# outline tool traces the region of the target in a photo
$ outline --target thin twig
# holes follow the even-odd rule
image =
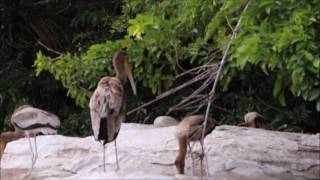
[[[214,98],[216,88],[218,83],[218,81],[222,72],[224,64],[225,64],[227,55],[231,46],[233,40],[236,36],[237,31],[241,23],[242,19],[241,15],[240,18],[239,18],[236,26],[232,32],[232,35],[229,41],[225,50],[221,61],[220,66],[216,75],[215,76],[215,80],[213,84],[212,89],[209,94],[209,99],[205,115],[205,118],[203,127],[201,140],[203,144],[203,150],[202,152],[205,157],[204,146],[204,141],[205,131],[207,124],[209,113],[210,108],[212,101],[213,96]],[[245,13],[249,5],[250,1],[251,0],[248,0],[243,10],[242,14]],[[202,168],[201,171],[203,170]]]
[[[198,112],[201,108],[205,106],[205,104],[200,104],[195,110],[190,113],[188,113],[188,117],[190,115],[192,115]]]
[[[187,74],[189,74],[193,72],[193,71],[200,70],[205,70],[203,69],[213,67],[218,65],[216,64],[213,64],[209,65],[202,65],[185,71],[184,72],[177,75],[176,74],[176,78],[179,78]],[[199,72],[196,73],[199,74]]]
[[[200,92],[208,86],[209,79],[211,78],[208,79],[196,90],[190,95],[186,98],[185,98],[182,100],[177,104],[173,107],[169,109],[170,110],[166,113],[168,114],[172,112],[176,107],[180,106],[185,103],[192,99],[192,98],[200,93],[202,93]],[[208,71],[204,72],[206,74],[209,72],[206,72]],[[207,78],[207,75],[206,76]]]
[[[195,75],[199,74],[199,73],[207,68],[214,66],[218,67],[218,64],[216,63],[212,63],[212,62],[215,58],[218,52],[219,51],[215,51],[209,56],[209,60],[203,65],[187,70],[186,70],[182,73],[177,75],[176,78],[179,78],[185,75],[190,74],[194,74],[192,75],[197,74]],[[193,71],[196,71],[197,69],[197,72],[193,73]]]
[[[180,64],[179,61],[179,56],[177,48],[173,43],[170,44],[174,47],[176,59],[176,62],[177,66],[181,69],[179,70],[186,71]]]
[[[178,107],[184,105],[182,104],[186,103],[191,100],[191,99],[199,94],[208,87],[210,83],[208,82],[211,82],[213,80],[214,76],[210,75],[212,76],[209,76],[201,86],[190,95],[186,98],[182,100],[177,104],[174,107],[170,108],[168,112],[166,113],[168,114],[170,113]],[[205,73],[210,73],[210,71],[206,71]],[[214,73],[211,74],[215,74],[216,73],[214,69]]]
[[[218,106],[214,104],[212,106],[217,109],[229,114],[234,114],[234,112],[232,112],[232,111],[222,107]]]
[[[234,31],[234,29],[231,25],[227,16],[225,16],[225,18],[229,27],[230,28],[233,33]]]
[[[186,82],[181,85],[167,91],[161,94],[154,99],[138,107],[133,109],[126,114],[129,115],[136,111],[148,106],[174,93],[182,89],[199,81],[206,78],[208,76],[203,75],[201,76],[199,75],[194,78]]]
[[[64,12],[71,7],[72,3],[69,2],[67,6],[64,8],[55,13],[57,15]]]
[[[56,54],[60,56],[61,56],[64,54],[60,52],[52,49],[47,46],[39,40],[38,43],[40,45],[45,48],[47,48],[45,49]]]
[[[197,95],[193,97],[189,100],[189,101],[184,104],[180,105],[182,106],[180,107],[175,108],[178,110],[179,109],[187,108],[187,107],[199,102],[200,101],[201,101],[207,98],[209,96],[205,95]]]

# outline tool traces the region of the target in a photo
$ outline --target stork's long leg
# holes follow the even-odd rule
[[[194,164],[195,160],[193,156],[192,148],[190,144],[190,142],[188,142],[188,144],[190,156],[192,160],[192,175],[194,175],[194,174],[195,168],[194,170],[195,165]]]
[[[30,148],[32,157],[32,162],[31,170],[32,172],[33,168],[34,162],[33,164],[34,156],[34,152],[32,146],[31,140],[30,139],[30,135],[27,135],[27,136],[29,143]]]
[[[105,161],[105,145],[106,144],[102,143],[103,153],[103,160],[104,172],[106,172]]]
[[[210,176],[209,171],[208,159],[207,156],[208,158],[207,154],[205,154],[206,168],[206,175],[209,177]]]
[[[201,170],[203,166],[203,158],[205,158],[206,168],[206,175],[209,176],[209,169],[207,156],[203,147],[203,143],[201,140],[200,142],[202,150],[202,153],[200,158],[201,160]]]
[[[34,152],[35,154],[33,162],[33,167],[36,162],[38,157],[37,147],[36,136],[34,136],[35,152],[34,150]]]
[[[116,138],[114,144],[115,145],[115,149],[116,159],[117,166],[116,170],[117,170],[121,169],[119,167],[118,157],[117,148]]]
[[[208,165],[208,161],[206,157],[205,156],[206,156],[205,152],[204,151],[203,145],[203,141],[200,140],[201,150],[200,160],[201,162],[200,161],[201,171],[201,177],[203,177],[203,169],[204,171],[203,166],[203,159],[204,157],[206,158],[207,168],[206,172],[207,176],[209,175],[208,172],[208,168],[209,170]]]

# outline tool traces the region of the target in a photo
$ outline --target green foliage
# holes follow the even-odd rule
[[[35,64],[37,74],[44,70],[48,71],[54,75],[55,79],[60,80],[67,89],[69,94],[76,99],[77,104],[84,106],[87,102],[92,88],[103,75],[113,75],[110,60],[115,51],[121,48],[126,47],[130,56],[130,61],[134,68],[134,75],[137,80],[142,82],[145,88],[150,88],[154,94],[158,94],[171,86],[177,73],[177,67],[176,63],[179,61],[186,61],[189,59],[201,58],[200,49],[204,40],[196,37],[204,32],[205,24],[211,19],[207,16],[214,11],[212,8],[208,9],[201,5],[195,0],[186,2],[178,1],[170,3],[166,1],[159,3],[156,1],[131,1],[123,5],[124,16],[128,18],[117,18],[120,19],[128,19],[128,24],[127,35],[121,39],[93,45],[85,52],[80,55],[72,55],[68,54],[53,59],[46,57],[39,52]],[[137,15],[133,18],[129,18],[132,12],[139,11],[141,7],[146,7],[146,12]],[[190,18],[188,14],[187,15],[188,10],[192,10],[194,15]],[[208,6],[212,7],[209,1],[204,1]],[[190,46],[195,51],[188,51]],[[202,53],[202,56],[207,56],[208,53]],[[118,25],[118,20],[114,22]],[[115,28],[115,24],[111,27]]]
[[[21,1],[0,0],[1,15],[0,22],[0,57],[1,61],[0,66],[0,132],[11,129],[10,121],[11,113],[19,106],[23,104],[30,104],[40,106],[54,95],[59,99],[63,93],[58,94],[62,88],[58,83],[54,81],[50,74],[44,73],[38,77],[34,77],[33,61],[35,58],[35,52],[39,49],[38,40],[55,49],[59,49],[63,43],[67,48],[66,38],[63,34],[64,30],[58,24],[61,17],[58,13],[53,17],[51,12],[60,12],[61,8],[65,8],[69,1],[65,1],[61,3],[49,1],[39,3],[39,0]],[[46,107],[51,109],[51,103]],[[64,21],[69,18],[63,17]],[[61,23],[63,27],[66,25]]]
[[[259,67],[269,76],[276,77],[273,90],[273,96],[277,98],[282,105],[286,105],[285,93],[290,90],[293,95],[297,97],[301,97],[308,101],[316,101],[320,103],[319,83],[320,77],[319,59],[320,55],[319,36],[319,31],[316,27],[319,25],[320,15],[320,6],[319,1],[296,1],[292,0],[282,1],[263,1],[263,3],[259,1],[253,1],[250,5],[248,13],[243,16],[243,20],[242,27],[231,53],[231,60],[227,68],[237,68],[246,74],[245,68],[249,63]],[[226,76],[233,76],[232,73]],[[253,14],[256,18],[252,18]]]
[[[99,44],[92,45],[87,52],[80,56],[68,54],[53,61],[47,61],[39,55],[36,64],[38,74],[43,68],[52,72],[57,80],[61,80],[64,86],[68,89],[71,96],[76,98],[78,104],[83,105],[90,94],[86,89],[91,89],[99,77],[105,75],[103,71],[104,67],[109,67],[111,56],[115,51],[114,47],[127,47],[133,64],[135,77],[139,80],[143,80],[143,85],[152,89],[153,93],[157,94],[171,86],[177,72],[176,61],[200,60],[200,52],[203,47],[208,46],[207,39],[214,39],[218,47],[223,50],[230,34],[226,24],[234,25],[246,1],[205,1],[199,4],[196,0],[164,2],[136,0],[126,2],[123,6],[124,15],[128,21],[127,35],[120,40]],[[320,14],[318,1],[295,1],[291,0],[281,1],[267,0],[269,1],[252,1],[247,13],[243,15],[242,27],[231,53],[230,63],[227,68],[235,68],[245,73],[247,64],[253,64],[259,66],[267,75],[276,76],[273,91],[273,96],[278,98],[281,104],[286,105],[284,92],[289,88],[296,97],[300,96],[309,101],[320,101],[319,84],[319,48],[316,37],[319,33],[315,30]],[[131,12],[137,13],[136,17],[129,19]],[[108,69],[105,74],[111,74],[112,69]],[[234,75],[226,73],[227,79]],[[209,60],[205,57],[204,62]],[[226,80],[225,86],[229,85]]]
[[[37,74],[47,70],[67,89],[69,95],[75,99],[77,104],[85,107],[92,92],[101,76],[114,74],[111,61],[113,53],[122,48],[127,48],[135,77],[139,85],[144,85],[140,89],[156,95],[168,89],[178,82],[175,77],[181,70],[178,64],[188,68],[214,61],[218,61],[228,42],[232,31],[240,16],[242,17],[241,27],[229,53],[221,84],[226,94],[230,93],[230,102],[235,101],[237,97],[246,95],[257,96],[243,91],[247,89],[253,89],[263,97],[261,101],[273,102],[275,97],[277,103],[270,103],[276,107],[280,105],[293,111],[296,107],[302,112],[307,112],[308,116],[300,117],[310,119],[314,116],[317,107],[320,112],[320,91],[319,87],[320,77],[320,53],[319,40],[320,4],[318,0],[285,0],[281,1],[273,0],[263,0],[251,1],[247,13],[241,14],[247,0],[216,0],[212,1],[184,0],[161,1],[151,0],[128,0],[122,2],[121,14],[105,15],[108,20],[107,29],[100,40],[93,38],[94,42],[88,47],[79,45],[80,50],[76,53],[67,53],[54,59],[38,52],[35,66]],[[253,104],[257,97],[247,100],[240,98],[232,108],[245,107],[237,113],[243,114],[244,109],[255,109],[262,110],[263,103],[251,108],[243,105],[249,102]],[[274,129],[284,129],[278,128],[284,124],[295,126],[295,124],[285,122],[282,118],[293,118],[289,116],[279,116],[279,123],[275,123]],[[91,14],[88,21],[93,23],[96,29],[96,22],[103,22],[103,15],[97,14],[98,20]],[[264,72],[259,78],[266,80],[262,87],[257,85],[261,83],[257,77],[249,77],[258,72]],[[231,88],[241,83],[248,84],[239,89],[241,95]],[[304,99],[302,105],[298,105],[299,99]],[[314,107],[310,113],[309,103]],[[263,89],[262,93],[256,87]],[[218,52],[217,56],[212,52]],[[231,117],[235,120],[239,117]],[[226,118],[224,122],[230,122]]]
[[[88,114],[82,116],[82,109],[77,108],[73,100],[67,97],[65,88],[48,73],[44,72],[36,77],[33,66],[37,51],[42,50],[44,56],[39,53],[38,57],[43,60],[48,56],[53,57],[57,55],[52,50],[63,52],[68,51],[81,51],[93,43],[104,42],[105,39],[114,38],[109,32],[113,17],[117,14],[121,13],[121,1],[115,0],[98,0],[93,2],[64,0],[50,1],[35,0],[23,1],[0,0],[1,15],[0,22],[0,57],[1,61],[0,66],[0,133],[4,130],[12,130],[10,119],[11,115],[15,108],[23,104],[28,104],[56,113],[62,120],[63,127],[60,133],[65,133],[87,135],[91,132],[88,123],[77,131],[72,128],[78,128],[77,124],[90,120]],[[63,60],[61,64],[51,68],[52,71],[58,72],[58,68],[67,68],[63,66]],[[71,81],[68,79],[61,74],[56,75],[67,83]],[[45,64],[39,63],[39,67],[46,68]],[[80,116],[71,121],[70,117]],[[86,96],[86,91],[82,91],[82,96]],[[79,79],[79,77],[72,77],[72,79]],[[71,59],[67,55],[65,59]],[[70,120],[64,123],[64,119]],[[115,36],[120,36],[117,34],[111,34]]]

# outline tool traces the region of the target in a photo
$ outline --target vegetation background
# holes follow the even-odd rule
[[[138,97],[129,96],[128,105],[129,110],[153,99],[158,95],[191,79],[196,74],[188,74],[180,78],[176,75],[208,63],[218,63],[239,17],[243,18],[237,37],[232,45],[210,114],[222,124],[236,124],[242,121],[243,115],[249,111],[258,111],[269,119],[272,129],[286,131],[311,133],[320,132],[320,74],[320,0],[258,0],[252,1],[246,13],[242,14],[242,10],[247,0],[98,0],[93,1],[77,0],[0,0],[0,130],[4,131],[10,129],[10,117],[15,108],[23,104],[29,104],[56,113],[62,120],[61,133],[66,135],[83,136],[92,134],[88,106],[88,101],[98,81],[102,76],[114,74],[111,62],[112,55],[120,48],[126,47],[130,57],[130,61],[138,87]],[[199,87],[205,81],[200,81],[168,97],[128,116],[127,122],[151,123],[156,116],[166,114],[170,108]],[[193,110],[181,109],[168,114],[179,119]],[[206,107],[202,107],[196,113],[203,113]]]

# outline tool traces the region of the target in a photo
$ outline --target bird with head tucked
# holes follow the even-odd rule
[[[244,122],[237,125],[240,126],[256,128],[266,129],[270,129],[268,125],[267,120],[260,114],[256,112],[249,112],[245,114],[244,118]]]
[[[36,136],[39,134],[47,135],[50,134],[57,134],[57,130],[60,125],[60,120],[55,114],[27,105],[23,105],[15,110],[11,117],[11,123],[14,127],[15,131],[4,132],[0,134],[0,161],[4,151],[6,147],[7,143],[24,137],[28,138],[30,148],[32,155],[32,163],[31,170],[33,168],[38,156],[37,149]],[[34,139],[34,149],[30,139],[32,136]]]

